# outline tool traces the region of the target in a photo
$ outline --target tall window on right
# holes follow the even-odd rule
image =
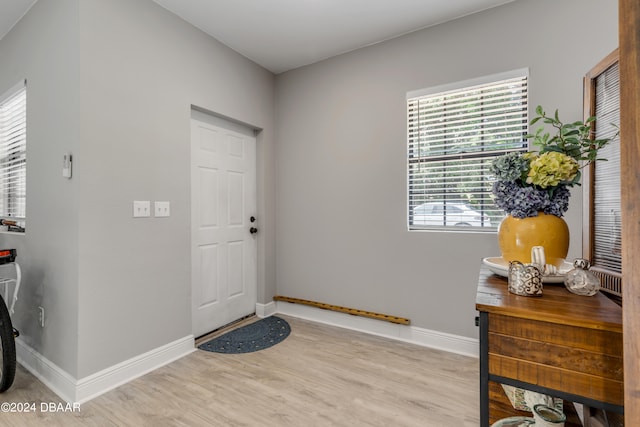
[[[600,151],[600,157],[608,160],[595,162],[584,170],[583,189],[583,231],[583,256],[591,261],[591,270],[601,278],[602,290],[620,302],[622,293],[621,219],[620,166],[620,139],[616,138]],[[584,79],[584,117],[596,116],[594,132],[596,139],[613,137],[617,133],[620,120],[620,95],[618,53],[617,49],[593,67]]]

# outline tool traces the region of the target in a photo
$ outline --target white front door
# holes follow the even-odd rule
[[[217,118],[193,112],[191,124],[191,182],[192,236],[191,240],[192,278],[192,300],[193,334],[197,337],[254,312],[257,299],[256,189],[256,139],[252,130]]]

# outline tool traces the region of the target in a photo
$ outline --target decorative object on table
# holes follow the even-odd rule
[[[583,258],[579,258],[574,261],[574,269],[573,269],[566,273],[564,281],[566,288],[571,292],[578,295],[591,296],[597,294],[601,287],[600,280],[595,274],[589,271],[590,265],[589,261]]]
[[[519,261],[511,261],[510,263],[508,281],[508,289],[511,293],[522,296],[541,296],[543,292],[542,272],[535,264],[524,264]]]
[[[509,215],[499,224],[498,241],[502,256],[508,261],[519,260],[526,263],[531,262],[530,251],[532,246],[540,246],[545,247],[549,263],[557,267],[561,266],[568,253],[569,245],[569,229],[563,218],[557,216],[540,212],[536,217],[519,218]]]
[[[535,427],[535,420],[530,417],[517,416],[513,417],[506,418],[499,420],[491,425],[491,427]]]
[[[546,257],[545,250],[543,246],[535,246],[531,248],[531,263],[537,266],[540,270],[543,275],[557,275],[559,270],[554,264],[548,264],[546,261]]]
[[[262,350],[273,346],[281,342],[289,336],[291,330],[289,324],[282,318],[275,316],[271,316],[259,320],[253,323],[241,327],[204,343],[198,346],[199,349],[212,352],[232,354],[247,353]]]
[[[564,427],[566,419],[565,414],[552,407],[542,404],[538,404],[533,406],[533,417],[535,421],[535,427]]]
[[[592,127],[595,117],[590,117],[583,122],[563,123],[559,118],[557,109],[553,116],[548,116],[539,105],[536,109],[536,117],[531,120],[531,126],[540,121],[555,128],[556,132],[552,137],[542,126],[533,134],[525,135],[539,148],[539,152],[509,153],[499,157],[492,163],[492,171],[496,178],[492,191],[494,196],[495,205],[506,212],[507,216],[499,226],[498,239],[503,258],[507,261],[518,260],[525,263],[530,262],[530,251],[532,246],[544,246],[548,262],[559,268],[566,257],[569,245],[569,230],[562,217],[568,208],[570,193],[569,188],[579,184],[581,175],[580,169],[597,160],[605,160],[597,158],[598,150],[604,147],[612,138],[592,139]]]
[[[491,257],[486,257],[482,259],[482,263],[493,273],[503,277],[508,278],[509,262],[505,261],[501,256],[495,256]],[[555,267],[556,271],[552,273],[545,271],[542,278],[544,284],[564,284],[564,275],[574,267],[570,262],[565,261],[560,267]]]

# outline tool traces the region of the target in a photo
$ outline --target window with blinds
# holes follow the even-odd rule
[[[0,218],[13,220],[24,230],[26,215],[26,85],[22,82],[0,97]]]
[[[497,157],[512,151],[526,151],[528,147],[525,136],[528,132],[528,110],[527,89],[528,71],[524,69],[451,85],[408,93],[407,101],[408,137],[408,230],[437,229],[495,230],[504,216],[504,212],[494,206],[491,190],[494,179],[490,172],[491,163]]]
[[[585,216],[584,257],[590,260],[592,265],[591,270],[600,276],[603,291],[619,297],[622,292],[622,262],[621,237],[622,233],[620,177],[620,139],[616,138],[599,151],[599,157],[608,160],[595,162],[585,173],[583,196],[585,203]],[[619,131],[617,126],[620,122],[620,87],[618,55],[617,49],[597,65],[585,78],[585,106],[590,107],[584,114],[596,116],[594,131],[596,139],[613,137]]]

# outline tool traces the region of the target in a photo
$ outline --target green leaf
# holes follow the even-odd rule
[[[541,149],[541,153],[548,152],[558,152],[562,153],[563,151],[560,147],[556,146],[546,146],[542,151]]]
[[[569,136],[578,135],[581,133],[577,130],[573,129],[564,129],[562,130],[566,133],[562,134],[566,137]]]

